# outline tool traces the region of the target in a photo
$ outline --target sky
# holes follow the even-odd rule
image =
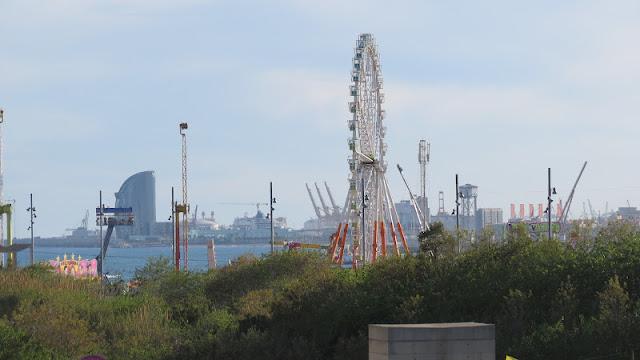
[[[444,191],[446,210],[454,208],[454,178],[479,186],[479,207],[501,207],[507,216],[510,203],[545,203],[548,167],[552,168],[552,184],[566,200],[583,161],[589,161],[574,198],[573,216],[581,216],[584,202],[591,201],[596,212],[627,205],[640,206],[640,169],[636,166],[640,123],[640,1],[393,1],[283,0],[271,1],[127,0],[0,0],[0,105],[5,111],[3,138],[4,198],[16,202],[16,237],[27,237],[29,193],[33,193],[37,214],[35,236],[54,236],[78,226],[86,210],[98,206],[98,191],[103,190],[106,205],[114,203],[114,194],[129,175],[144,170],[156,171],[157,220],[166,220],[170,212],[170,188],[180,185],[180,140],[177,123],[188,122],[189,199],[192,207],[215,212],[218,222],[231,223],[235,217],[255,212],[255,206],[222,204],[267,202],[270,180],[277,200],[276,215],[286,216],[291,226],[299,227],[314,215],[304,184],[327,181],[340,204],[346,196],[348,169],[347,126],[351,60],[358,33],[373,33],[378,45],[384,84],[389,169],[387,175],[394,200],[409,198],[394,165],[400,162],[415,192],[418,187],[418,140],[427,139],[431,145],[431,161],[428,168],[428,192],[432,208],[437,207],[438,190]]]

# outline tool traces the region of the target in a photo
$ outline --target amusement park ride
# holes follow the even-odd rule
[[[329,250],[329,256],[337,263],[342,265],[345,259],[345,252],[348,247],[347,238],[351,239],[352,268],[355,268],[365,263],[373,263],[380,257],[387,257],[387,238],[392,242],[392,255],[399,256],[401,246],[405,254],[410,254],[407,240],[392,198],[386,177],[387,164],[384,158],[387,150],[387,145],[384,140],[386,128],[383,124],[385,113],[382,107],[384,96],[382,91],[383,81],[377,47],[372,34],[361,34],[356,42],[355,54],[353,58],[352,82],[350,93],[353,99],[348,105],[353,118],[347,121],[351,136],[348,142],[351,155],[348,161],[350,173],[347,205],[344,221],[339,224],[336,232],[333,236]]]

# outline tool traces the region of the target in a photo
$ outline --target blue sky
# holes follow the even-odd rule
[[[99,188],[110,204],[123,179],[137,171],[156,170],[158,220],[168,217],[171,185],[180,185],[180,146],[177,123],[189,121],[190,202],[205,211],[215,210],[219,221],[226,223],[254,208],[217,204],[221,202],[263,202],[268,200],[268,181],[273,180],[280,215],[287,216],[291,225],[299,226],[314,214],[303,183],[327,180],[341,204],[347,187],[348,91],[352,52],[358,32],[374,33],[379,46],[385,83],[389,179],[395,201],[408,196],[393,165],[401,162],[415,190],[418,182],[417,155],[418,139],[430,140],[429,194],[435,207],[438,190],[444,190],[447,209],[453,206],[454,173],[459,173],[461,182],[478,185],[480,206],[501,207],[507,212],[510,203],[537,203],[546,201],[546,167],[553,168],[553,184],[565,199],[583,161],[590,161],[574,201],[574,215],[582,214],[582,202],[590,199],[596,210],[640,203],[636,149],[640,132],[640,4],[636,1],[483,1],[241,1],[97,1],[75,0],[48,1],[0,0],[0,106],[5,109],[4,144],[5,199],[15,199],[17,236],[26,236],[28,194],[33,191],[38,211],[36,234],[53,236],[79,224],[85,210],[96,206]]]

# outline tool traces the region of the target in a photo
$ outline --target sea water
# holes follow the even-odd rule
[[[163,256],[172,259],[172,247],[157,247],[109,248],[105,257],[104,268],[105,273],[122,276],[124,280],[133,278],[136,269],[144,267],[149,258]],[[245,244],[241,245],[215,245],[217,267],[221,267],[243,255],[253,255],[259,257],[270,252],[270,245],[256,244]],[[35,256],[35,262],[47,262],[58,257],[62,260],[65,254],[69,260],[73,254],[77,260],[78,255],[85,259],[92,259],[99,255],[99,248],[68,247],[36,247]],[[189,253],[188,266],[190,271],[208,271],[207,245],[194,245],[189,247]],[[30,264],[30,250],[26,249],[18,253],[18,266],[26,266]]]

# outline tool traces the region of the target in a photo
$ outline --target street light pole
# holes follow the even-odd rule
[[[172,259],[174,267],[180,266],[178,265],[180,264],[176,264],[176,244],[175,223],[176,219],[175,206],[175,201],[174,188],[172,185],[171,190],[171,214],[169,218],[169,219],[171,223],[171,234],[172,242],[171,240],[172,255]]]
[[[31,265],[33,266],[35,262],[34,259],[35,246],[34,237],[34,228],[33,230],[34,222],[35,213],[34,215],[35,208],[33,206],[33,197],[31,192],[30,197],[30,207],[27,209],[30,213],[30,226],[29,226],[31,238],[31,253],[30,251]]]
[[[275,198],[273,197],[273,193],[272,182],[270,182],[270,215],[269,213],[270,221],[270,230],[271,234],[270,235],[271,239],[270,246],[271,254],[275,253],[274,252],[274,231],[273,212],[274,208],[273,205]]]
[[[548,209],[547,207],[548,213],[547,212],[548,218],[548,237],[549,241],[552,237],[551,216],[551,207],[552,201],[551,197],[552,193],[551,184],[551,168],[548,168]]]
[[[459,227],[459,207],[460,203],[459,198],[460,196],[458,178],[458,174],[455,175],[455,179],[456,185],[455,183],[456,199],[456,211],[455,209],[456,217],[456,240],[458,244],[458,251],[460,254],[461,250],[460,234]]]
[[[103,210],[102,197],[102,192],[100,189],[99,194],[99,202],[100,200],[99,207],[99,222],[100,250],[100,256],[99,269],[99,274],[102,278],[103,270],[103,263],[104,255],[103,251],[104,245],[104,241],[102,232],[103,218]]]
[[[457,173],[455,176],[455,181],[456,205],[456,230],[458,233],[459,229],[459,204],[460,206],[459,198],[460,192],[459,194],[458,175]]]

